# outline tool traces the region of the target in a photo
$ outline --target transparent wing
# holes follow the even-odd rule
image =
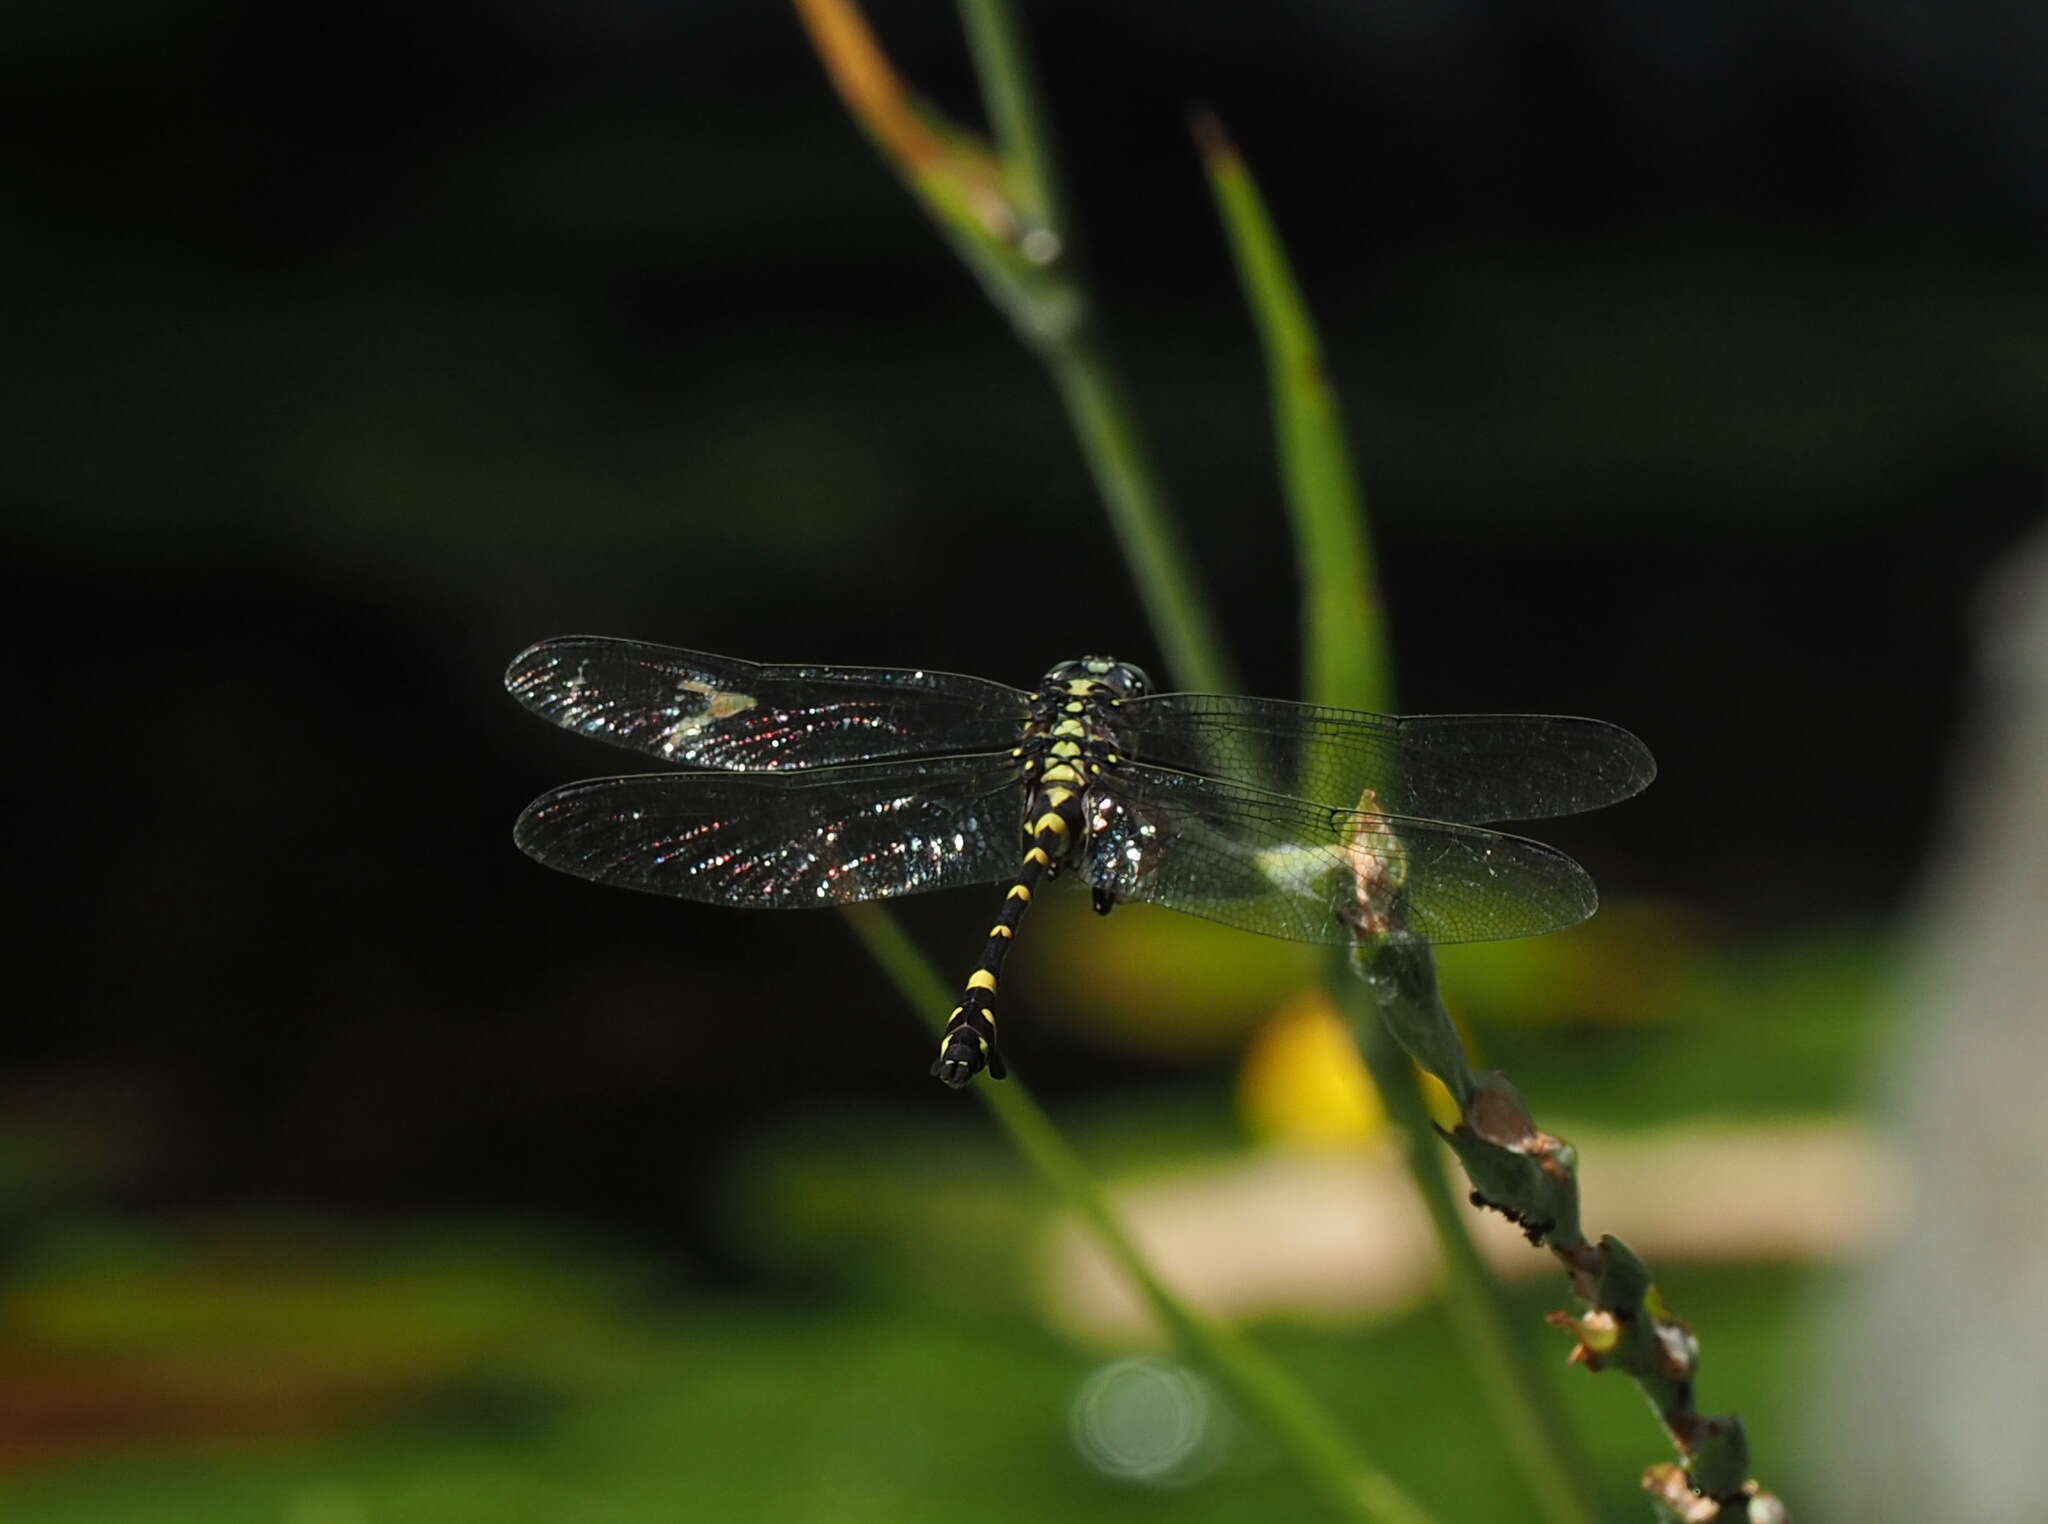
[[[517,656],[505,675],[507,690],[530,710],[568,729],[678,765],[752,772],[838,765],[893,757],[1007,748],[1018,744],[1029,696],[1000,683],[954,674],[909,669],[768,665],[628,640],[578,636],[546,640]]]
[[[1598,900],[1591,880],[1574,860],[1541,843],[1459,824],[1342,810],[1199,776],[1125,762],[1091,796],[1091,824],[1084,871],[1091,884],[1115,898],[1156,904],[1250,931],[1301,942],[1345,944],[1361,936],[1402,929],[1431,942],[1481,941],[1532,935],[1576,924],[1592,914]]]
[[[1000,753],[766,776],[679,773],[607,778],[570,784],[539,797],[520,816],[513,835],[520,849],[545,865],[595,882],[722,905],[751,908],[793,908],[841,905],[1001,880],[1016,873],[1021,858],[1024,793],[1014,758]]]
[[[1255,698],[1183,692],[1138,699],[1117,706],[1112,725],[1128,754],[1155,765],[1228,779],[1336,808],[1368,810],[1466,823],[1546,818],[1584,812],[1640,793],[1655,776],[1655,763],[1643,742],[1624,729],[1591,719],[1532,715],[1452,715],[1401,717]]]

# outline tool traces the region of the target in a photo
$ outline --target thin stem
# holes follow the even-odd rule
[[[1019,333],[1049,366],[1138,588],[1140,599],[1178,686],[1232,692],[1233,670],[1199,587],[1191,560],[1177,532],[1168,497],[1121,377],[1103,353],[1093,330],[1092,307],[1070,255],[1046,272],[1067,298],[1052,307],[1071,321],[1018,323]],[[1007,181],[1027,215],[1034,213],[1066,247],[1071,238],[1061,216],[1057,173],[1035,75],[1012,8],[1005,0],[961,0],[961,10]]]
[[[1275,425],[1302,564],[1309,697],[1380,707],[1391,686],[1382,612],[1375,593],[1364,509],[1333,393],[1323,378],[1314,327],[1250,177],[1216,132],[1207,147],[1260,328],[1273,378]],[[1237,688],[1117,376],[1094,344],[1078,282],[1068,271],[1075,321],[1018,327],[1053,372],[1155,630],[1178,678],[1192,687],[1228,692]],[[1512,1339],[1500,1295],[1452,1202],[1423,1127],[1408,1160],[1445,1250],[1447,1293],[1467,1354],[1530,1488],[1553,1524],[1583,1524],[1593,1513],[1567,1457],[1576,1452],[1554,1411],[1539,1400],[1530,1353]],[[960,0],[1012,194],[1050,214],[1057,193],[1035,83],[1010,10],[1003,0]],[[1419,1109],[1410,1071],[1401,1075]]]
[[[1443,1292],[1453,1337],[1542,1517],[1556,1524],[1588,1524],[1599,1515],[1587,1487],[1585,1463],[1574,1434],[1563,1420],[1555,1391],[1548,1390],[1528,1342],[1520,1336],[1498,1282],[1479,1254],[1446,1176],[1412,1062],[1395,1043],[1363,981],[1334,976],[1330,985],[1344,1003],[1363,1056],[1398,1134],[1408,1174],[1427,1210],[1444,1260]]]
[[[846,104],[1025,343],[1050,368],[1172,674],[1178,685],[1228,691],[1237,686],[1187,553],[1178,536],[1162,479],[1139,427],[1127,386],[1104,355],[1092,330],[1091,303],[1073,260],[1038,89],[1012,8],[1001,0],[960,0],[999,153],[956,127],[937,128],[936,114],[914,98],[881,51],[854,0],[793,0],[829,73]]]
[[[1043,122],[1021,34],[1010,8],[999,0],[960,0],[959,9],[982,87],[991,127],[1010,192],[1019,209],[1033,222],[1044,227],[1064,229],[1066,223],[1050,150],[1050,135]]]
[[[1084,332],[1044,348],[1043,353],[1082,446],[1155,635],[1179,687],[1226,692],[1237,689],[1233,669],[1215,629],[1138,428],[1120,378]]]
[[[1135,1287],[1177,1348],[1200,1365],[1293,1456],[1345,1517],[1367,1524],[1432,1524],[1432,1517],[1359,1453],[1333,1416],[1266,1353],[1181,1300],[1161,1280],[1088,1170],[1015,1074],[1001,1084],[983,1083],[974,1088],[1014,1144],[1049,1187],[1080,1217]],[[939,1031],[949,1006],[947,986],[886,909],[873,905],[848,908],[843,915],[905,999]]]
[[[1038,92],[1013,14],[1003,0],[961,0],[998,149],[997,161],[1010,215],[987,216],[979,194],[986,185],[980,152],[939,154],[899,119],[907,96],[851,0],[795,0],[841,93],[1029,348],[1048,364],[1107,508],[1165,656],[1178,680],[1190,686],[1228,691],[1237,687],[1123,384],[1090,332],[1091,303],[1071,260]],[[979,1086],[983,1099],[1029,1161],[1092,1229],[1171,1335],[1257,1417],[1348,1517],[1423,1524],[1428,1515],[1362,1458],[1330,1414],[1265,1353],[1179,1301],[1158,1279],[1085,1169],[1019,1083]],[[946,988],[885,913],[876,907],[848,913],[857,932],[910,1000],[936,1024],[949,1005]]]
[[[1585,1312],[1551,1314],[1548,1321],[1571,1330],[1578,1341],[1571,1360],[1592,1370],[1621,1369],[1637,1382],[1684,1459],[1684,1468],[1651,1467],[1644,1484],[1674,1502],[1665,1515],[1675,1520],[1785,1520],[1783,1504],[1748,1480],[1750,1457],[1746,1432],[1738,1416],[1701,1414],[1696,1404],[1699,1345],[1691,1330],[1671,1313],[1641,1258],[1611,1234],[1589,1242],[1580,1219],[1576,1149],[1538,1127],[1511,1082],[1500,1071],[1472,1072],[1437,989],[1435,967],[1426,944],[1396,934],[1361,952],[1365,985],[1378,1005],[1379,1025],[1420,1066],[1441,1078],[1458,1098],[1460,1122],[1443,1135],[1473,1186],[1473,1202],[1499,1211],[1556,1256]]]
[[[1315,703],[1382,711],[1392,705],[1393,671],[1388,625],[1377,585],[1366,498],[1357,476],[1336,392],[1326,377],[1316,325],[1250,170],[1213,115],[1197,115],[1192,128],[1263,349],[1270,393],[1276,453],[1291,519],[1302,590],[1304,698]]]
[[[1390,708],[1394,685],[1386,616],[1376,585],[1366,500],[1353,463],[1339,402],[1325,371],[1316,325],[1249,166],[1214,117],[1203,115],[1192,126],[1265,356],[1277,458],[1290,512],[1303,590],[1304,694],[1311,702],[1368,709]],[[1527,1342],[1516,1336],[1500,1287],[1471,1239],[1467,1221],[1445,1181],[1411,1065],[1394,1046],[1387,1022],[1404,1016],[1356,977],[1347,958],[1335,958],[1326,978],[1333,997],[1348,1010],[1357,1043],[1404,1141],[1403,1162],[1427,1212],[1441,1251],[1442,1291],[1459,1348],[1530,1496],[1550,1524],[1585,1524],[1594,1514],[1583,1461]],[[1464,1106],[1476,1084],[1451,1024],[1408,1020],[1400,1028]],[[1435,992],[1433,968],[1419,986]]]

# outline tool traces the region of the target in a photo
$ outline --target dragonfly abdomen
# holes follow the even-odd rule
[[[1084,786],[1076,764],[1062,757],[1046,766],[1031,789],[1025,816],[1029,841],[1017,877],[1009,887],[980,958],[948,1020],[931,1073],[955,1089],[966,1086],[985,1067],[995,1080],[1007,1075],[997,1039],[995,997],[1001,971],[1031,898],[1083,833]]]

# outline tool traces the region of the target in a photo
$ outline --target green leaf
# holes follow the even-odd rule
[[[1258,190],[1242,157],[1213,117],[1201,116],[1192,125],[1265,354],[1279,466],[1293,523],[1303,593],[1304,697],[1310,702],[1377,710],[1392,708],[1392,666],[1384,613],[1377,592],[1364,497],[1356,476],[1337,398],[1326,376],[1314,324]]]
[[[1194,121],[1195,136],[1265,355],[1279,467],[1293,528],[1303,602],[1303,695],[1309,702],[1386,711],[1393,707],[1392,663],[1385,618],[1376,585],[1365,504],[1313,321],[1249,169],[1214,117]],[[1499,1286],[1481,1260],[1423,1142],[1424,1117],[1412,1070],[1392,1063],[1382,1037],[1390,1037],[1468,1106],[1476,1084],[1454,1026],[1438,995],[1433,957],[1422,943],[1396,938],[1357,949],[1356,967],[1372,994],[1363,1001],[1348,959],[1332,959],[1331,991],[1353,1018],[1354,1035],[1393,1116],[1406,1117],[1416,1142],[1403,1155],[1444,1252],[1447,1298],[1460,1312],[1453,1325],[1539,1516],[1553,1524],[1583,1524],[1594,1516],[1583,1462],[1527,1347],[1512,1328]],[[1542,1177],[1533,1162],[1469,1137],[1483,1163],[1505,1165],[1513,1174],[1498,1200]],[[1472,1169],[1463,1129],[1449,1140]]]

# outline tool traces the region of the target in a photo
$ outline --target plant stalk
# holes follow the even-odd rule
[[[1015,1073],[1008,1080],[973,1087],[1014,1145],[1057,1196],[1090,1228],[1105,1251],[1135,1286],[1172,1344],[1199,1366],[1290,1455],[1344,1517],[1366,1524],[1432,1524],[1432,1516],[1360,1454],[1330,1412],[1264,1351],[1180,1299],[1157,1274],[1096,1181]],[[843,910],[847,922],[908,1003],[939,1033],[950,1005],[948,988],[884,906],[862,905]]]
[[[1442,1292],[1453,1336],[1469,1372],[1540,1515],[1553,1524],[1591,1524],[1598,1516],[1581,1451],[1528,1341],[1520,1337],[1499,1282],[1478,1252],[1460,1203],[1450,1187],[1412,1061],[1394,1042],[1365,985],[1347,969],[1331,981],[1397,1134],[1407,1172],[1428,1213],[1443,1261]]]
[[[1250,169],[1215,117],[1202,115],[1192,127],[1265,356],[1276,452],[1291,519],[1303,591],[1304,694],[1308,701],[1348,708],[1385,709],[1393,706],[1393,666],[1384,607],[1377,590],[1366,498],[1355,469],[1337,395],[1326,374],[1317,327]],[[1443,1292],[1455,1339],[1528,1494],[1548,1524],[1589,1524],[1596,1514],[1581,1454],[1528,1344],[1517,1336],[1498,1281],[1479,1254],[1442,1171],[1412,1065],[1394,1044],[1375,994],[1341,956],[1330,961],[1327,982],[1402,1139],[1402,1161],[1426,1209],[1440,1250]],[[1430,1034],[1429,1062],[1463,1107],[1472,1089],[1455,1031],[1408,1023],[1409,1031]]]

